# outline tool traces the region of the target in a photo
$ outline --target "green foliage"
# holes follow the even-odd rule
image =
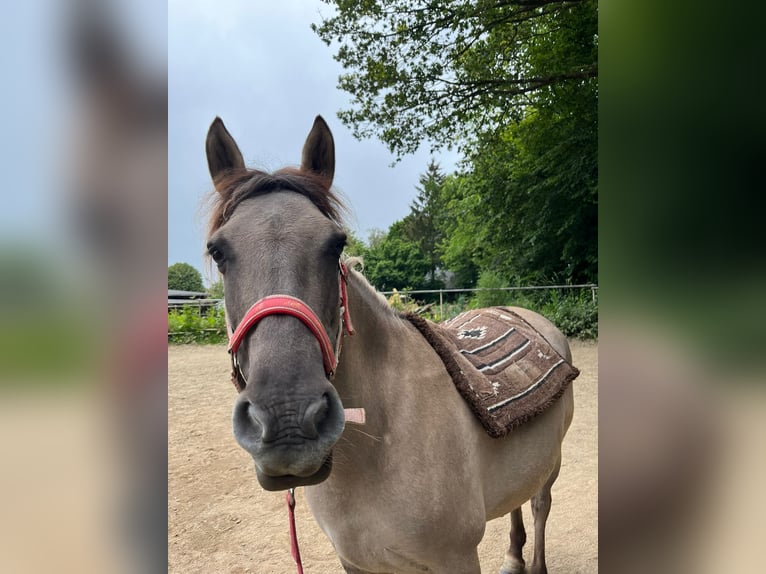
[[[441,306],[437,300],[431,308],[421,313],[424,318],[436,322],[442,322],[451,319],[470,308],[469,303],[469,297],[462,295],[453,300],[448,300],[446,293]]]
[[[379,244],[387,235],[387,231],[377,228],[375,228],[368,231],[368,239],[367,244],[369,248],[376,248]]]
[[[214,299],[224,299],[224,285],[223,280],[224,279],[220,278],[212,284],[207,290],[208,297]]]
[[[433,147],[459,145],[465,155],[461,173],[444,178],[433,161],[420,181],[419,194],[404,222],[408,237],[426,259],[432,286],[436,268],[453,271],[456,285],[474,286],[481,272],[497,273],[517,284],[584,283],[597,281],[597,110],[598,8],[596,0],[548,0],[493,2],[470,0],[370,0],[361,3],[342,0],[325,0],[336,8],[335,14],[312,28],[327,44],[336,43],[336,59],[346,68],[339,85],[353,96],[351,108],[338,114],[359,138],[376,135],[401,157],[429,139]],[[403,255],[404,246],[388,246],[387,255]],[[394,269],[381,269],[378,277],[388,276]],[[390,286],[404,286],[399,276]],[[407,265],[412,265],[414,254],[408,252]]]
[[[387,291],[394,289],[420,289],[425,283],[426,274],[429,268],[429,262],[420,250],[417,244],[407,238],[402,221],[393,224],[390,228],[388,234],[375,245],[367,250],[365,257],[365,274],[367,278],[378,290]]]
[[[418,194],[412,204],[410,213],[403,221],[407,237],[418,245],[420,251],[428,261],[429,265],[427,285],[431,288],[436,288],[444,286],[436,279],[436,272],[441,264],[440,247],[443,237],[444,224],[442,220],[446,215],[443,204],[442,187],[446,178],[436,161],[431,160],[427,168],[427,172],[419,178],[420,187],[416,187]]]
[[[469,307],[474,309],[492,306],[513,306],[525,308],[539,313],[547,318],[557,326],[565,336],[582,339],[596,339],[598,335],[598,305],[589,289],[563,292],[555,289],[534,291],[478,291],[469,303]],[[479,283],[488,289],[504,286],[500,277],[491,273],[483,273]]]
[[[176,263],[168,267],[168,289],[172,289],[189,291],[204,292],[205,290],[200,272],[188,263]]]
[[[556,291],[551,292],[550,301],[540,309],[540,313],[551,321],[568,337],[583,339],[596,339],[598,335],[598,306],[589,290],[583,290],[576,294],[561,295]]]
[[[523,121],[509,126],[497,134],[486,134],[477,145],[470,169],[448,181],[445,190],[450,217],[444,247],[444,259],[449,267],[466,260],[473,261],[482,269],[495,270],[519,284],[584,283],[597,281],[597,111],[595,98],[583,97],[580,101],[569,100],[566,113],[550,108],[530,112]]]
[[[495,131],[498,127],[520,119],[526,106],[575,91],[597,77],[597,0],[550,0],[493,2],[470,0],[367,0],[361,3],[344,0],[324,0],[335,7],[335,14],[312,28],[327,45],[337,43],[335,58],[345,69],[338,86],[352,96],[352,107],[339,113],[341,120],[353,129],[356,137],[377,136],[399,155],[414,152],[423,140],[431,140],[436,147],[469,141],[480,125],[481,131]]]
[[[441,219],[443,226],[442,240],[440,246],[444,266],[454,273],[454,284],[458,287],[472,287],[476,285],[479,277],[480,264],[485,260],[488,227],[482,224],[483,218],[480,207],[481,197],[471,191],[469,177],[458,175],[450,175],[445,180],[442,190],[442,201],[446,212]]]
[[[401,294],[395,287],[392,294],[387,299],[389,305],[394,309],[400,312],[415,312],[419,306],[414,300],[407,296]]]
[[[86,282],[72,283],[73,276],[66,272],[64,263],[40,244],[13,243],[0,245],[0,392],[10,387],[33,392],[76,385],[87,381],[93,366],[104,352],[103,342],[106,338],[98,330],[99,309],[89,297],[92,293],[86,288]]]
[[[531,291],[525,290],[501,291],[496,289],[507,286],[501,277],[490,272],[484,272],[478,283],[487,290],[474,292],[473,297],[462,295],[451,301],[446,300],[449,294],[444,295],[445,299],[442,306],[437,303],[421,314],[426,318],[438,322],[447,320],[466,310],[497,306],[514,306],[536,311],[550,320],[569,338],[588,339],[598,339],[598,303],[590,289],[568,290],[547,289]],[[395,292],[388,300],[392,307],[400,311],[414,311],[421,306],[423,302],[413,300],[406,292]]]
[[[471,308],[478,308],[507,305],[511,304],[511,296],[509,291],[500,291],[488,290],[486,291],[477,291],[471,303]],[[484,289],[497,289],[507,286],[507,281],[497,274],[490,271],[482,271],[478,281],[477,288]]]
[[[224,309],[220,308],[209,309],[206,314],[201,314],[196,306],[183,306],[180,310],[171,310],[168,314],[168,343],[195,343],[212,344],[223,343],[227,341],[227,335]]]

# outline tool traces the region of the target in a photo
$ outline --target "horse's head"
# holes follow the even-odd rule
[[[329,380],[326,354],[321,350],[319,334],[314,334],[303,320],[280,311],[253,319],[254,305],[271,296],[284,295],[300,300],[333,344],[341,331],[339,263],[346,238],[339,221],[340,203],[330,190],[334,171],[334,146],[331,132],[322,118],[318,116],[304,146],[301,169],[286,169],[270,174],[246,169],[237,145],[218,117],[210,127],[206,144],[208,164],[218,194],[206,247],[224,277],[226,314],[231,328],[240,326],[241,344],[234,350],[241,390],[233,411],[233,430],[238,443],[254,458],[259,483],[268,491],[319,483],[330,475],[332,449],[344,429],[344,413],[340,398]]]

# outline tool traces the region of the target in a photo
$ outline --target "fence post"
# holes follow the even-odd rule
[[[439,290],[440,300],[440,321],[444,321],[443,304],[443,290],[441,289]]]
[[[595,286],[591,286],[592,298],[593,303],[595,304],[596,302],[596,290]]]

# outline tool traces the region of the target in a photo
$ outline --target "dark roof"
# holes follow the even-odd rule
[[[168,289],[168,298],[183,299],[187,299],[206,298],[208,293],[202,292],[186,291],[182,290]]]

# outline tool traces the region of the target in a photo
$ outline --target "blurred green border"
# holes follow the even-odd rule
[[[684,2],[600,3],[599,229],[601,321],[638,315],[688,340],[705,360],[722,367],[749,370],[764,367],[766,268],[766,226],[757,196],[765,190],[763,142],[766,120],[764,88],[760,80],[763,7]]]

